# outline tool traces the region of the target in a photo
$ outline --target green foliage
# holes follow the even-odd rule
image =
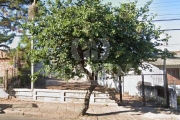
[[[3,84],[3,77],[0,77],[0,84]]]
[[[83,72],[87,74],[89,78],[93,79],[90,71],[86,67],[88,63],[94,71],[98,71],[102,69],[102,65],[111,64],[116,67],[112,67],[111,69],[114,73],[118,73],[117,65],[119,65],[122,71],[128,72],[127,65],[131,65],[137,73],[141,73],[138,68],[141,67],[145,69],[149,68],[141,63],[145,62],[151,62],[157,59],[156,55],[163,52],[156,48],[157,44],[151,41],[168,41],[168,35],[165,39],[161,39],[160,36],[164,32],[159,29],[155,29],[154,25],[152,21],[155,16],[149,17],[149,6],[151,2],[148,2],[145,6],[141,8],[137,8],[136,2],[125,3],[120,5],[119,7],[113,7],[110,3],[106,4],[102,4],[100,0],[80,0],[73,2],[70,0],[66,2],[62,2],[58,0],[54,2],[50,1],[46,4],[41,4],[41,9],[40,7],[41,14],[32,21],[28,22],[24,27],[29,30],[34,37],[34,50],[31,52],[33,57],[32,58],[33,61],[41,61],[44,65],[47,72],[55,71],[56,74],[61,77],[63,76],[67,79],[73,76],[72,72],[75,68],[76,74],[77,72],[76,66],[80,65],[79,73]],[[101,57],[96,58],[96,56],[88,56],[84,57],[84,53],[90,49],[95,49],[92,47],[96,47],[97,56],[102,56],[106,54],[109,48],[110,51],[105,59],[100,59]],[[102,39],[108,44],[104,45]],[[73,43],[75,48],[73,50],[72,48]],[[76,43],[75,41],[76,39],[80,40]]]
[[[15,36],[16,31],[17,32],[22,33],[21,26],[22,23],[26,20],[27,20],[27,8],[23,6],[26,5],[27,5],[33,2],[33,0],[0,0],[0,8],[1,6],[0,13],[0,30],[1,28],[0,35],[0,46],[3,42],[3,44],[11,44]],[[4,45],[3,47],[5,47]]]
[[[25,35],[23,35],[20,39],[20,40],[17,47],[15,49],[11,49],[8,56],[10,57],[12,61],[11,62],[12,65],[14,65],[18,71],[17,74],[18,78],[21,80],[21,84],[23,87],[28,85],[26,84],[30,84],[30,75],[31,71],[30,71],[31,66],[30,55],[29,55],[31,48],[31,38]]]

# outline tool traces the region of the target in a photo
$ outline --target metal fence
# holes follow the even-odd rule
[[[143,74],[142,77],[142,82],[141,82],[137,85],[139,86],[142,98],[143,106],[161,106],[165,104],[164,83],[164,82],[163,78],[164,74]]]
[[[127,75],[122,77],[121,80],[121,87],[120,86],[119,84],[119,80],[117,78],[115,79],[105,79],[103,75],[103,77],[99,77],[98,82],[99,84],[110,88],[115,88],[118,92],[120,88],[122,89],[123,96],[122,97],[124,103],[127,104],[135,106],[161,106],[165,104],[164,93],[164,82],[163,78],[164,74],[144,74],[142,75]]]

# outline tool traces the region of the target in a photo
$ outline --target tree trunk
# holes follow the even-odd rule
[[[81,116],[85,115],[89,107],[90,98],[91,94],[96,87],[97,85],[97,81],[91,81],[90,87],[88,89],[85,96],[85,99],[82,111],[81,110],[80,116]]]
[[[120,103],[122,103],[122,89],[121,80],[121,76],[119,76],[119,89],[120,99]]]

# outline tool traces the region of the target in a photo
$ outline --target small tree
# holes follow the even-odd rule
[[[61,2],[58,0],[55,3],[48,1],[48,3],[41,7],[41,12],[43,15],[36,18],[32,21],[28,23],[26,27],[34,37],[34,49],[32,52],[33,58],[32,56],[33,61],[42,61],[47,71],[55,71],[56,75],[62,78],[68,79],[79,73],[86,73],[91,84],[87,91],[84,103],[84,107],[81,112],[81,115],[84,115],[88,109],[89,105],[90,96],[97,85],[97,72],[108,66],[109,70],[113,71],[115,74],[120,76],[121,71],[125,70],[126,66],[130,63],[132,68],[138,73],[140,73],[138,67],[148,68],[148,66],[144,66],[142,63],[156,60],[156,55],[162,50],[157,49],[155,43],[151,41],[161,41],[160,36],[163,32],[158,29],[155,29],[152,21],[153,17],[149,17],[148,14],[150,2],[149,2],[143,7],[139,9],[136,6],[136,2],[121,4],[120,7],[112,7],[110,3],[106,4],[102,4],[100,0],[79,0],[75,3],[70,0],[66,2]],[[87,69],[87,65],[90,65],[91,69]],[[168,37],[162,40],[162,41],[166,41]]]

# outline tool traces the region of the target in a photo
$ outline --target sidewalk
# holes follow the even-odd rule
[[[37,117],[42,117],[54,119],[67,120],[110,120],[108,119],[115,120],[145,120],[143,119],[150,120],[163,120],[180,120],[180,115],[177,114],[179,113],[170,113],[173,112],[168,109],[164,109],[149,107],[141,107],[135,108],[118,106],[114,105],[109,106],[105,105],[93,105],[91,104],[89,109],[87,113],[89,113],[88,114],[82,117],[77,116],[82,106],[82,104],[64,103],[48,103],[27,101],[7,100],[0,100],[0,108],[7,114],[19,115],[23,115]]]

